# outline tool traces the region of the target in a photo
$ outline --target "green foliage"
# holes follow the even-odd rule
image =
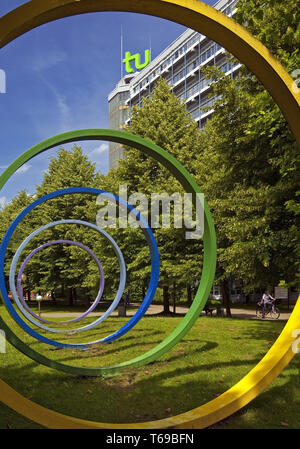
[[[0,212],[0,239],[2,240],[8,228],[11,223],[25,207],[26,208],[34,199],[32,195],[28,195],[26,191],[22,190],[9,202],[11,203],[6,204]],[[24,219],[23,226],[18,226],[13,236],[7,249],[6,258],[6,270],[5,274],[9,275],[8,274],[10,263],[19,245],[27,236],[31,231],[31,226],[30,221]]]
[[[85,297],[89,298],[91,294],[97,291],[99,280],[99,274],[95,263],[89,254],[79,248],[68,245],[54,245],[36,254],[29,262],[25,272],[27,279],[24,288],[36,292],[40,289],[43,293],[55,289],[62,288],[62,295],[66,294],[68,290],[81,288]],[[30,196],[21,191],[14,200],[1,211],[1,235],[3,235],[11,221],[28,205],[38,197],[59,189],[78,186],[85,186],[94,187],[96,180],[95,165],[91,163],[76,144],[70,152],[62,148],[58,152],[57,157],[52,158],[47,171],[40,186],[37,186],[36,195]],[[77,219],[95,222],[96,212],[94,213],[93,220],[89,214],[93,206],[95,210],[95,196],[77,194],[65,196],[50,200],[39,206],[24,219],[15,232],[7,254],[6,275],[8,276],[11,258],[20,244],[32,231],[50,222],[65,219]],[[75,225],[60,225],[42,232],[31,241],[25,249],[26,255],[32,250],[48,241],[62,239],[78,241],[93,249],[100,258],[99,249],[106,245],[103,238],[94,231],[86,227]]]
[[[289,64],[289,60],[295,55],[299,55],[300,41],[300,13],[299,2],[292,0],[287,0],[283,2],[279,0],[239,0],[237,6],[238,10],[234,20],[243,25],[255,36],[275,55],[280,59],[283,64]]]
[[[276,285],[283,279],[290,285],[295,286],[299,285],[299,203],[296,199],[299,195],[299,149],[279,108],[253,75],[245,69],[234,79],[225,76],[212,66],[205,70],[205,77],[214,80],[213,93],[221,98],[216,102],[214,115],[207,125],[201,137],[203,152],[199,158],[199,183],[202,179],[205,193],[212,210],[217,230],[219,259],[218,272],[220,279],[241,278],[244,283],[244,290],[249,291],[259,286]],[[255,0],[239,0],[236,20],[243,24],[276,54],[289,71],[300,66],[299,53],[299,8],[295,2],[289,1],[284,3],[277,1],[262,2]]]
[[[197,168],[195,164],[196,155],[200,150],[200,134],[196,123],[186,113],[185,107],[172,92],[170,88],[163,79],[160,78],[150,98],[143,98],[143,107],[133,107],[129,131],[154,142],[173,155],[192,173],[196,172]],[[175,284],[180,288],[193,283],[199,278],[202,262],[202,245],[201,241],[185,240],[185,229],[175,229],[171,226],[171,229],[158,228],[154,232],[159,248],[161,260],[160,286],[168,288]],[[128,193],[141,192],[148,196],[148,204],[150,204],[150,194],[167,192],[170,196],[174,191],[183,194],[183,188],[173,176],[157,161],[142,154],[137,150],[130,148],[126,148],[126,159],[120,161],[118,168],[110,171],[105,181],[111,191],[117,193],[116,188],[120,185],[128,185]],[[131,242],[133,250],[133,257],[128,266],[131,273],[131,279],[138,279],[146,285],[149,275],[149,262],[145,256],[148,251],[145,247],[141,248],[133,238]],[[138,232],[130,230],[123,233],[131,232],[134,237]]]

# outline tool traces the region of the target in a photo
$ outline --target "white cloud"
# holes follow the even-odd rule
[[[95,148],[90,152],[89,151],[89,156],[97,158],[97,156],[103,155],[103,153],[107,152],[109,147],[108,143],[101,143],[100,145]]]
[[[63,132],[67,131],[71,129],[72,117],[72,112],[66,101],[65,95],[61,94],[56,86],[51,82],[47,78],[40,70],[39,77],[55,98],[57,110],[59,114],[57,118],[59,122],[59,132]],[[51,131],[49,134],[51,135],[53,132],[51,126]],[[40,126],[38,123],[37,127],[39,130]],[[55,127],[57,130],[57,125]],[[41,134],[44,135],[44,132]]]
[[[101,171],[102,173],[106,173],[108,172],[109,160],[109,144],[106,142],[99,142],[98,146],[93,147],[90,142],[86,142],[86,145],[83,146],[83,150],[84,152],[93,163],[96,163],[96,169]]]
[[[61,119],[60,125],[61,127],[61,131],[65,131],[69,129],[70,129],[71,115],[71,111],[69,107],[66,102],[64,97],[57,92],[59,91],[54,91],[54,93],[56,97],[57,105],[60,113]]]
[[[1,197],[0,198],[0,208],[3,208],[5,206],[6,202],[6,200],[7,200],[5,196]]]
[[[23,174],[27,172],[31,167],[31,165],[27,164],[25,164],[21,166],[16,172],[18,174]]]
[[[50,68],[51,67],[56,65],[66,60],[66,55],[64,52],[56,50],[57,51],[48,51],[46,57],[42,54],[38,56],[34,62],[32,67],[35,71],[39,72]]]

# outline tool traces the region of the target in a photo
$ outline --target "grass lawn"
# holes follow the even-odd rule
[[[56,304],[51,301],[44,300],[41,304],[41,313],[58,313],[62,312],[69,313],[84,313],[87,309],[87,305],[81,304],[80,305],[76,304],[72,306],[66,305],[66,303],[58,300]],[[93,312],[97,312],[102,313],[107,310],[107,308],[111,305],[112,301],[101,301],[93,311]],[[37,302],[35,301],[26,302],[32,311],[37,314],[38,310]],[[131,305],[129,305],[130,310],[136,309],[138,308]]]
[[[152,364],[139,368],[127,369],[117,376],[92,378],[74,377],[40,365],[21,354],[7,343],[7,354],[0,354],[0,377],[18,391],[37,403],[60,412],[85,419],[107,422],[138,422],[159,419],[187,411],[215,398],[233,385],[258,363],[282,330],[284,323],[277,321],[261,321],[240,319],[214,318],[202,316],[185,338],[168,353]],[[178,325],[182,318],[146,317],[129,333],[119,340],[109,345],[97,345],[84,352],[70,349],[56,350],[31,338],[20,329],[7,314],[4,306],[0,306],[0,314],[19,336],[36,350],[60,362],[80,366],[105,366],[127,360],[139,355],[157,344]],[[300,428],[300,355],[296,356],[292,362],[265,392],[233,416],[213,426],[217,428]],[[61,341],[76,342],[100,338],[117,329],[129,319],[116,317],[105,321],[100,327],[78,335],[62,336]],[[0,428],[40,428],[37,424],[27,420],[0,403]]]

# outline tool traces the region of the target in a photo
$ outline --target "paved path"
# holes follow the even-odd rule
[[[242,308],[237,309],[235,308],[231,308],[232,317],[237,318],[253,319],[257,319],[255,310],[244,309]],[[43,313],[42,311],[42,317],[47,318],[74,318],[82,314],[78,312],[51,312]],[[160,313],[164,310],[162,305],[151,305],[147,311],[146,315],[155,315]],[[187,307],[176,306],[176,313],[184,315],[188,311]],[[280,316],[279,320],[287,321],[292,313],[282,312]],[[126,316],[133,316],[137,309],[127,309]],[[104,312],[91,312],[88,316],[95,317],[100,316]],[[118,316],[118,312],[116,309],[111,316]],[[268,320],[268,319],[273,320],[267,316],[265,319]],[[174,310],[171,306],[170,311]],[[212,316],[215,316],[215,310]],[[205,314],[203,311],[202,313],[204,316]],[[135,305],[138,307],[138,304]]]
[[[232,316],[234,317],[241,318],[254,319],[258,319],[256,316],[256,311],[254,310],[244,309],[240,308],[242,309],[231,309]],[[289,318],[291,314],[291,312],[281,312],[280,315],[279,320],[287,321]],[[272,320],[273,322],[273,319],[268,317],[268,314],[265,319],[268,320]]]

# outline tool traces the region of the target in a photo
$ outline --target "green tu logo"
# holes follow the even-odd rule
[[[136,60],[135,61],[135,66],[137,70],[141,70],[147,66],[151,61],[151,59],[150,50],[146,49],[148,50],[145,50],[145,61],[142,65],[141,62],[141,56],[139,53],[132,55],[131,56],[131,52],[127,51],[125,53],[125,59],[124,57],[123,61],[125,64],[125,68],[127,73],[131,73],[135,72],[131,65],[132,61]]]

